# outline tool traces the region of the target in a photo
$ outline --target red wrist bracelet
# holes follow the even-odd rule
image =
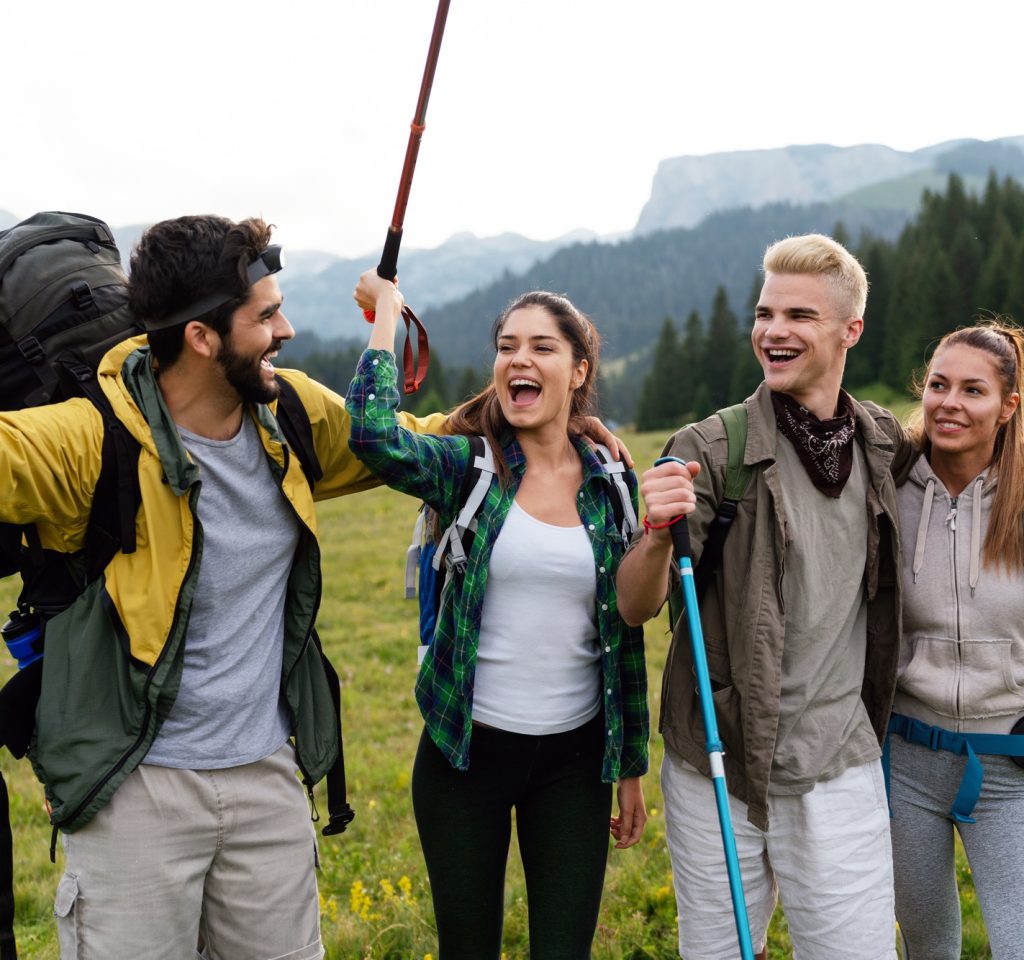
[[[645,514],[642,521],[645,532],[645,535],[649,530],[656,529],[666,529],[685,517],[685,514],[681,514],[666,522],[657,524],[649,522],[647,513]]]

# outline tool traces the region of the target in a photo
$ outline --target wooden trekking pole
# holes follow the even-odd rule
[[[439,0],[425,67],[405,155],[394,211],[377,271],[379,277],[393,281],[397,280],[397,261],[403,233],[404,221],[421,140],[425,127],[425,118],[447,17],[450,0]],[[429,346],[425,328],[407,304],[402,311],[407,330],[403,359],[406,394],[416,392],[425,375],[429,361]],[[418,333],[417,364],[413,366],[411,339],[411,325],[415,325]],[[374,321],[374,311],[366,310],[363,314],[369,323]]]

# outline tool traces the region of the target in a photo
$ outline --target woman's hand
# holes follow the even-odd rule
[[[647,818],[640,777],[631,777],[619,780],[617,790],[619,815],[610,817],[610,831],[616,840],[615,847],[621,850],[634,845],[639,841],[644,830]]]
[[[393,350],[395,333],[404,303],[404,297],[395,283],[378,276],[375,269],[370,269],[361,275],[353,294],[354,299],[361,309],[375,312],[375,319],[369,342],[371,348]]]

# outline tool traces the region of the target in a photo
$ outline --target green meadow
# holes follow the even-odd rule
[[[346,761],[355,821],[342,837],[320,838],[322,927],[328,957],[349,960],[423,960],[437,956],[428,885],[411,812],[410,770],[421,723],[412,695],[417,647],[416,603],[402,599],[405,551],[418,504],[386,489],[322,504],[319,509],[324,554],[325,587],[319,625],[321,637],[342,679]],[[632,850],[611,850],[600,922],[593,953],[596,960],[669,960],[676,957],[675,907],[657,774],[663,745],[655,735],[645,790],[650,819],[642,842]],[[4,751],[0,764],[11,791],[12,821],[15,839],[16,930],[23,958],[54,960],[58,955],[51,902],[62,867],[60,851],[55,866],[49,862],[50,833],[40,788],[27,761],[16,762]],[[527,904],[518,854],[513,850],[508,869],[504,958],[522,960],[528,957]],[[959,872],[965,921],[963,958],[990,957],[967,865],[960,855]],[[664,616],[647,626],[652,717],[658,716],[661,673],[669,640]],[[626,439],[638,464],[651,464],[665,438],[659,434],[627,434]],[[782,911],[778,910],[770,932],[770,956],[775,960],[792,956]],[[14,580],[0,581],[0,606],[10,610],[17,592]],[[0,680],[14,671],[12,660],[1,657]],[[325,811],[327,802],[321,794],[317,804]]]

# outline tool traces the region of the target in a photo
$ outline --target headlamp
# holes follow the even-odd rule
[[[213,293],[158,321],[145,320],[144,325],[148,331],[167,329],[200,317],[235,298],[235,293]],[[267,247],[247,268],[247,280],[249,288],[263,278],[280,271],[284,266],[284,254],[281,246],[275,244]]]

